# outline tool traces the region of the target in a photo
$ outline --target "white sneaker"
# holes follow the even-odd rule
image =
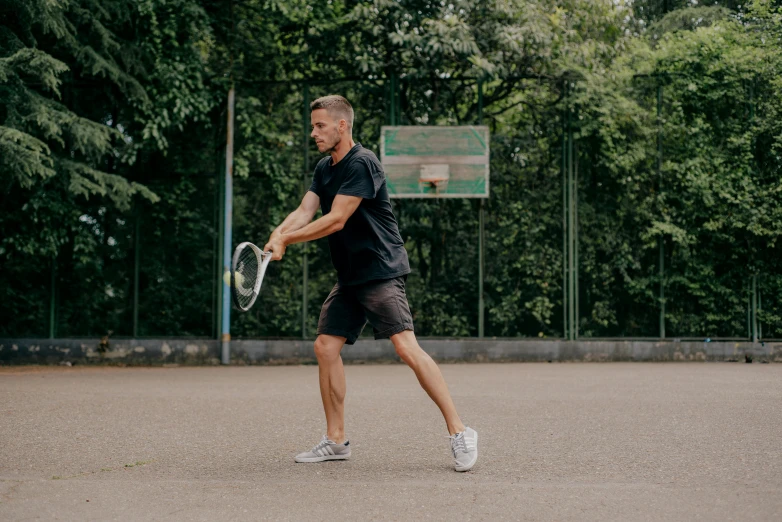
[[[351,454],[350,441],[346,441],[342,444],[338,444],[328,439],[325,434],[321,441],[312,450],[295,455],[295,461],[299,463],[309,463],[320,462],[330,460],[345,460],[349,458]]]
[[[451,441],[451,447],[455,463],[455,470],[461,472],[470,470],[476,462],[478,457],[478,451],[477,447],[478,435],[476,431],[471,428],[467,427],[464,431],[449,437]]]

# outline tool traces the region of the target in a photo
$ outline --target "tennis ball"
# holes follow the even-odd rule
[[[234,276],[236,285],[238,287],[243,285],[244,278],[242,274],[237,272]],[[231,282],[231,275],[230,271],[226,271],[223,276],[223,279],[226,285],[230,286]]]

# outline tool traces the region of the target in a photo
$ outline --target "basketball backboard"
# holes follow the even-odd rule
[[[381,161],[385,170],[390,198],[487,198],[489,194],[489,131],[487,126],[384,126],[381,130]]]

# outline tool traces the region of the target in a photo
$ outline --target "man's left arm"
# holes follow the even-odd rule
[[[272,260],[280,260],[284,254],[288,245],[315,240],[332,234],[341,230],[347,221],[361,204],[363,198],[338,194],[335,198],[330,212],[300,229],[282,234],[269,244],[273,252]]]

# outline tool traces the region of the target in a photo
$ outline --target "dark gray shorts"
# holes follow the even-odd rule
[[[316,333],[345,337],[349,345],[354,344],[368,321],[373,327],[375,339],[384,339],[406,330],[413,330],[413,322],[406,296],[405,287],[406,275],[393,279],[372,281],[359,285],[341,285],[337,283],[323,304]]]

